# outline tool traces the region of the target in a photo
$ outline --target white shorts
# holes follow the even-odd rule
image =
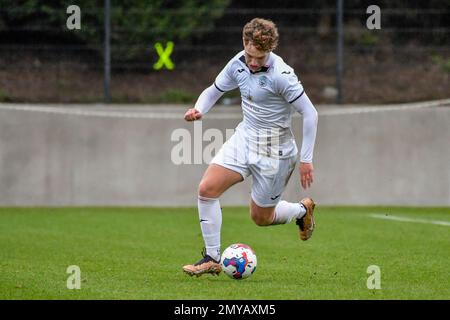
[[[248,139],[242,131],[236,130],[232,137],[226,141],[211,162],[239,173],[244,179],[252,174],[253,178],[251,197],[256,204],[261,207],[273,207],[279,202],[282,194],[296,165],[298,154],[283,158],[275,158],[253,152],[249,146]]]

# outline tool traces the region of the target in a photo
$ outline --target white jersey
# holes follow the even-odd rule
[[[243,130],[249,138],[259,150],[263,149],[272,148],[269,153],[282,158],[293,156],[298,152],[291,129],[291,119],[295,109],[290,105],[304,94],[304,89],[291,67],[284,62],[282,58],[272,52],[269,55],[266,65],[258,72],[251,72],[245,62],[244,51],[240,51],[235,57],[231,59],[215,80],[214,85],[219,91],[224,92],[239,88],[241,93],[243,116],[243,120],[236,129]]]

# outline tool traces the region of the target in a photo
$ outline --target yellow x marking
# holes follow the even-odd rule
[[[159,60],[153,65],[154,70],[159,70],[165,66],[168,70],[172,70],[174,69],[174,65],[170,58],[170,56],[173,50],[174,44],[173,42],[169,41],[167,44],[166,48],[164,49],[161,43],[157,42],[154,46],[159,56]]]

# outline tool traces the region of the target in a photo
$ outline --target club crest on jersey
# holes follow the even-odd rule
[[[260,87],[265,87],[267,84],[269,80],[268,79],[266,76],[262,76],[260,77],[259,78],[258,83]]]

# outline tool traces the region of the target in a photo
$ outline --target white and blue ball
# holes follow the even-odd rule
[[[224,250],[221,257],[221,264],[223,272],[230,277],[238,280],[245,279],[249,277],[255,272],[257,265],[257,258],[255,253],[251,247],[245,244],[240,243],[236,243],[231,245]]]

